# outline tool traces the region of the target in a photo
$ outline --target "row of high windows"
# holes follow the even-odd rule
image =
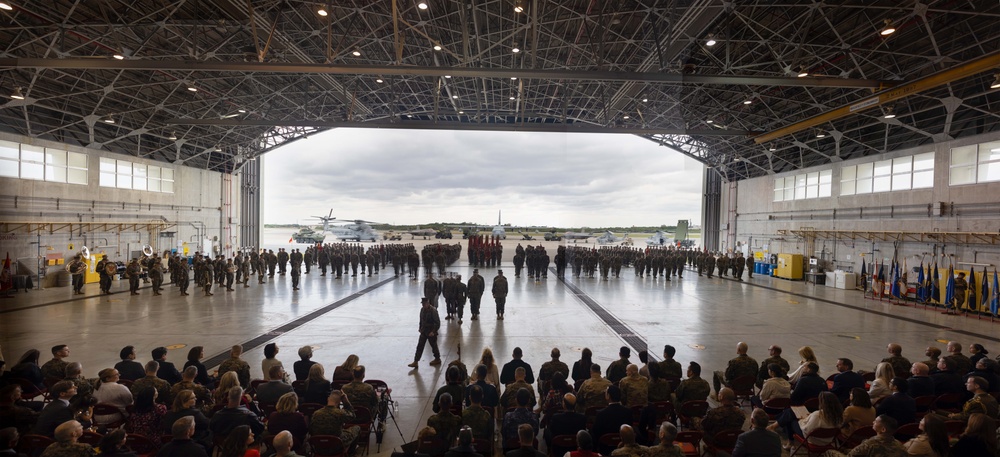
[[[68,151],[62,149],[37,146],[6,141],[0,141],[0,177],[4,177],[83,185],[87,185],[89,179],[88,158],[87,154]],[[100,160],[99,185],[103,187],[170,193],[174,193],[174,170],[170,168],[102,157]]]

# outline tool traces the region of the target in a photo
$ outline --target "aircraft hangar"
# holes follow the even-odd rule
[[[103,297],[94,292],[73,298],[55,274],[84,245],[126,259],[151,246],[226,254],[260,244],[262,155],[322,131],[339,128],[632,134],[703,163],[702,246],[709,251],[798,255],[854,274],[896,263],[912,276],[917,265],[973,272],[977,287],[994,277],[1000,256],[1000,3],[989,1],[925,1],[517,0],[196,0],[174,1],[13,0],[0,2],[0,254],[8,254],[19,280],[29,276],[36,290],[0,302],[0,345],[9,364],[28,348],[70,343],[89,377],[112,363],[121,345],[136,344],[141,362],[153,346],[203,346],[216,364],[233,343],[246,343],[254,374],[263,342],[279,341],[285,366],[290,368],[296,347],[313,343],[329,374],[351,352],[361,355],[370,371],[399,389],[401,437],[387,438],[392,446],[411,439],[430,413],[429,398],[443,382],[443,371],[426,366],[407,372],[404,358],[377,347],[408,355],[416,339],[416,306],[406,306],[404,322],[388,322],[367,307],[419,299],[418,284],[383,276],[340,284],[326,281],[297,296],[284,286],[227,297]],[[451,361],[464,341],[464,363],[473,365],[483,347],[492,346],[501,364],[519,343],[537,370],[552,346],[563,345],[564,361],[571,364],[588,344],[606,365],[623,344],[659,357],[661,344],[678,346],[678,361],[698,360],[709,371],[723,367],[738,339],[747,340],[759,361],[774,335],[784,339],[787,360],[795,361],[797,346],[816,345],[825,375],[843,353],[875,366],[887,342],[900,341],[913,361],[936,340],[958,339],[1000,348],[986,297],[996,298],[995,287],[962,308],[962,316],[940,316],[937,307],[891,306],[860,292],[755,275],[755,283],[709,282],[688,271],[681,282],[656,284],[625,278],[618,287],[550,280],[542,285],[513,281],[512,294],[522,293],[521,327],[490,320],[442,334],[442,357]],[[650,303],[662,318],[650,318],[638,303]],[[575,313],[579,326],[565,326],[568,313]]]

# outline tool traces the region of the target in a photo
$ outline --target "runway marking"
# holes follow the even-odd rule
[[[395,281],[398,277],[389,277],[355,293],[306,314],[265,332],[249,340],[242,343],[243,351],[247,352],[299,327],[364,295],[390,282]],[[210,357],[203,362],[207,368],[213,368],[229,358],[229,351],[223,351]],[[312,346],[316,349],[320,346]]]
[[[641,351],[647,350],[647,342],[637,333],[620,320],[613,315],[573,283],[567,281],[565,277],[554,276],[573,292],[572,294],[590,309],[627,344],[637,353]],[[649,359],[655,362],[655,357],[649,353]],[[553,268],[548,268],[554,274],[556,270]]]

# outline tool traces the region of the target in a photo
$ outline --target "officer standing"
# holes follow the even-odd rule
[[[67,267],[72,277],[73,294],[83,294],[82,289],[84,282],[84,274],[86,270],[86,264],[82,259],[82,255],[78,254],[77,253]]]
[[[502,270],[498,270],[497,275],[493,280],[492,291],[496,304],[497,320],[503,320],[504,318],[506,297],[508,293],[508,285],[506,277],[503,274]]]
[[[238,270],[232,259],[227,259],[227,262],[225,266],[226,291],[233,291],[232,286],[234,282],[235,272]]]
[[[462,279],[461,275],[456,275],[456,281],[454,295],[455,306],[458,318],[458,323],[462,325],[462,319],[464,314],[464,310],[467,299],[468,292],[468,288],[466,284],[462,283]]]
[[[291,274],[293,291],[299,290],[299,285],[301,273],[301,263],[292,262],[291,267]]]
[[[189,295],[187,292],[189,285],[190,274],[186,258],[178,258],[177,262],[177,279],[181,294],[183,296]]]
[[[423,297],[419,323],[419,330],[420,336],[416,350],[414,360],[408,367],[417,368],[424,349],[425,343],[429,343],[435,359],[429,363],[434,366],[441,364],[440,354],[437,343],[437,333],[440,327],[440,320],[437,309],[433,307],[427,297]]]
[[[161,295],[163,278],[162,266],[159,257],[151,258],[148,273],[152,282],[153,295]]]
[[[470,318],[477,321],[480,310],[481,299],[485,289],[485,282],[483,277],[479,273],[478,269],[474,269],[473,274],[467,285],[467,292],[470,303],[472,317]]]
[[[110,289],[112,281],[112,274],[107,271],[109,265],[115,265],[108,258],[106,254],[102,256],[102,260],[98,263],[96,268],[100,278],[99,283],[101,292],[105,294],[110,294]]]
[[[428,300],[434,308],[438,307],[437,301],[441,291],[441,285],[434,277],[432,272],[428,270],[428,276],[423,285],[424,298],[425,296]]]
[[[130,295],[139,295],[138,291],[139,285],[139,277],[141,274],[141,266],[140,266],[137,258],[133,258],[125,270],[129,281]]]

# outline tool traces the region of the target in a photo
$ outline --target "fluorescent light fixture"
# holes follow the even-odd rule
[[[895,112],[894,114],[893,109],[890,105],[889,107],[885,107],[885,111],[884,118],[887,119],[891,119],[896,117]]]
[[[376,80],[377,83],[382,83],[384,82],[383,79],[379,78],[377,79]]]
[[[711,47],[717,44],[717,42],[715,38],[714,39],[714,34],[709,34],[705,43],[707,47]]]
[[[648,102],[648,98],[644,98],[643,97],[642,102],[646,103],[644,102]]]
[[[103,122],[110,124],[114,124],[115,122],[114,118],[109,114],[106,118],[103,119]]]
[[[825,132],[821,131],[818,131],[816,137],[819,138],[825,138],[826,135]]]
[[[9,11],[13,9],[13,8],[10,3],[4,2],[0,2],[0,9]]]
[[[239,113],[230,113],[232,114],[227,114],[222,116],[221,118],[223,119],[227,119],[232,118],[239,116]]]
[[[447,79],[451,79],[453,77],[450,75],[445,75],[446,80]]]
[[[772,146],[768,149],[770,153],[771,152],[775,152],[776,150],[776,148]]]
[[[464,114],[464,111],[460,110],[459,112],[458,110],[458,114]]]
[[[752,104],[752,100],[748,99],[743,102],[744,105],[748,105]]]
[[[999,73],[995,75],[995,80],[991,83],[990,88],[993,89],[1000,89],[1000,73]]]
[[[188,91],[192,92],[196,92],[199,90],[196,87],[192,86],[188,86],[187,89]]]
[[[176,140],[178,139],[175,133],[176,132],[171,132],[170,136],[167,138],[170,140]]]
[[[453,99],[457,99],[459,98],[458,95],[453,95],[452,97]]]
[[[514,12],[517,13],[522,13],[524,10],[524,5],[523,0],[515,0],[514,5]]]
[[[418,8],[422,10],[426,10],[428,7],[427,3],[424,1],[422,1],[417,4]]]
[[[222,152],[222,148],[220,146],[216,145],[214,149],[215,152]]]
[[[361,52],[358,50],[354,50],[352,53],[353,56],[357,57],[361,56]]]
[[[513,47],[512,52],[515,53],[519,53],[520,51],[520,50],[517,46]]]
[[[896,31],[896,29],[893,25],[893,21],[890,19],[885,19],[884,22],[885,26],[883,28],[880,32],[880,35],[885,36],[890,35]]]
[[[715,121],[710,119],[705,122],[708,124],[713,124],[714,122]]]
[[[512,77],[509,79],[513,80],[517,80],[517,77]]]
[[[317,10],[317,14],[322,17],[324,17],[328,16],[328,12],[323,8],[321,8]]]
[[[509,99],[510,100],[515,100],[515,97],[514,96],[510,96]]]
[[[440,51],[442,49],[440,45],[434,45],[433,48],[436,51]]]
[[[799,77],[800,78],[809,76],[809,73],[807,69],[803,66],[804,67],[800,67],[797,77]]]
[[[10,96],[10,98],[18,100],[24,100],[25,98],[20,87],[16,87],[14,91]]]
[[[247,111],[246,110],[241,108],[242,109],[238,109],[238,112],[241,114],[245,114]]]
[[[124,60],[125,56],[120,53],[115,53],[112,57],[116,60]]]
[[[625,115],[624,114],[623,119],[630,119],[630,116],[629,115]]]

